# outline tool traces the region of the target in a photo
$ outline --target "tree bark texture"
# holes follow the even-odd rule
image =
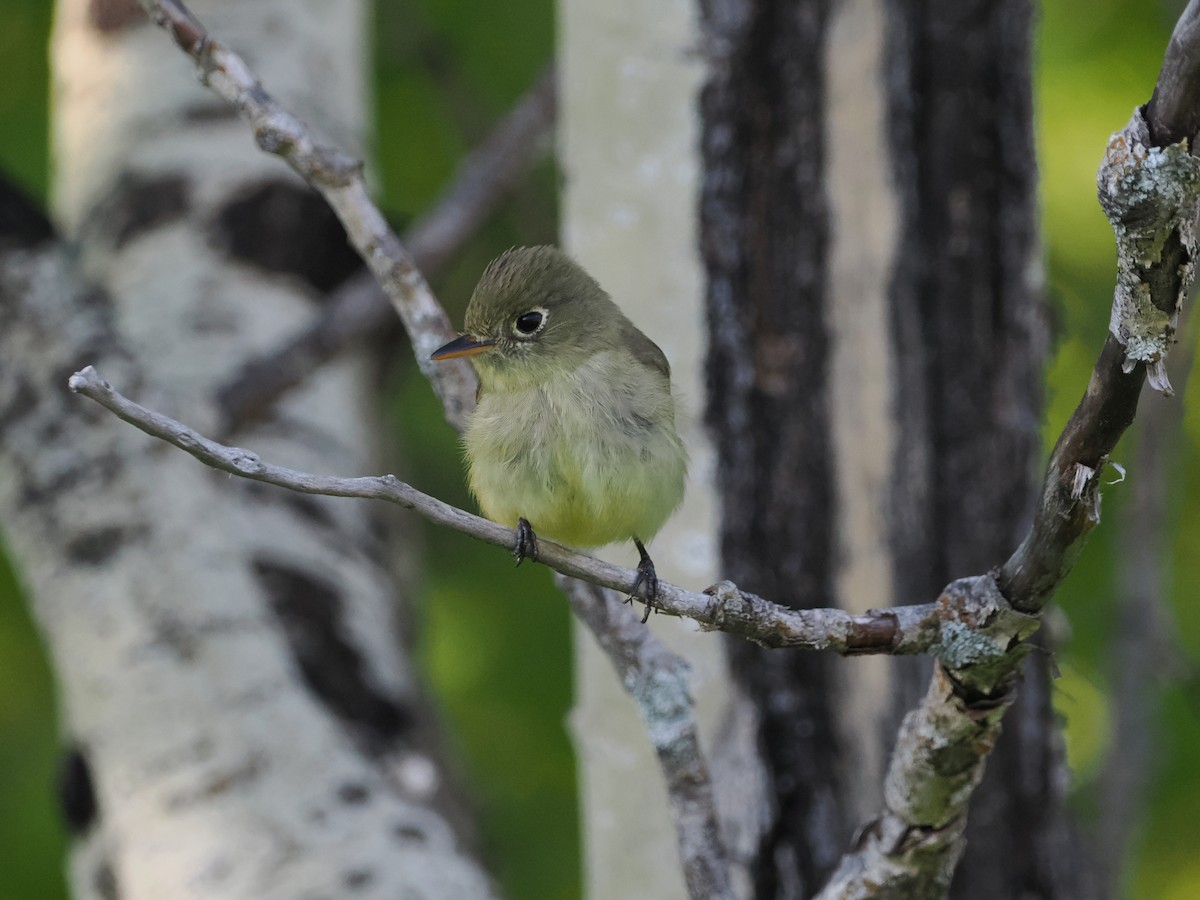
[[[1011,554],[1029,521],[1039,448],[1040,376],[1046,346],[1035,199],[1031,82],[1032,7],[1027,1],[957,2],[706,0],[701,5],[709,74],[702,100],[704,167],[700,233],[709,277],[710,373],[709,419],[718,446],[724,572],[743,588],[802,607],[835,603],[856,611],[894,603],[928,602],[952,579],[987,572]],[[759,897],[802,897],[817,891],[877,793],[899,718],[926,691],[928,664],[892,659],[868,673],[858,662],[765,651],[734,640],[730,649],[738,678],[760,707],[759,752],[772,776],[777,805],[762,833],[754,872]],[[953,886],[954,897],[1093,897],[1081,877],[1085,866],[1063,807],[1063,763],[1044,654],[1032,655],[1018,701],[972,809],[967,852]]]
[[[724,575],[747,590],[794,606],[819,606],[834,593],[833,479],[826,375],[829,362],[827,263],[829,216],[823,182],[825,152],[822,130],[825,102],[821,54],[830,3],[723,2],[701,2],[710,74],[701,98],[703,163],[701,244],[707,268],[710,339],[708,417],[719,453],[718,491],[722,504],[721,551]],[[732,640],[729,647],[735,677],[760,709],[760,752],[773,783],[776,809],[757,846],[753,895],[760,897],[799,897],[814,894],[849,838],[850,824],[838,789],[840,744],[832,704],[835,659],[818,655],[777,653]]]
[[[358,265],[324,205],[276,160],[260,153],[233,112],[197,84],[189,61],[130,3],[63,0],[54,35],[56,216],[71,246],[5,252],[0,270],[0,520],[58,672],[64,732],[63,805],[75,837],[70,866],[75,897],[90,898],[490,896],[491,884],[463,843],[421,692],[410,667],[391,559],[369,506],[290,494],[218,476],[179,454],[166,454],[117,419],[97,416],[64,391],[69,372],[91,362],[104,366],[129,388],[212,431],[220,418],[214,390],[247,358],[279,342],[312,316],[321,295]],[[215,29],[248,50],[264,78],[293,88],[289,101],[331,137],[358,147],[365,124],[363,6],[214,2],[197,9]],[[240,440],[266,454],[320,471],[371,471],[373,400],[363,359],[327,366]]]

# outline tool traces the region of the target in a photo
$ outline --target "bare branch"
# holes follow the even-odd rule
[[[436,271],[468,240],[541,155],[555,120],[555,79],[553,67],[548,65],[530,88],[497,125],[481,145],[464,159],[453,179],[428,212],[402,237],[417,268],[426,274]],[[247,361],[216,393],[223,419],[222,434],[232,434],[263,414],[281,395],[303,382],[314,370],[350,347],[392,325],[394,314],[372,274],[366,273],[355,276],[333,292],[324,309],[306,327],[270,351]]]
[[[412,340],[417,362],[441,399],[447,420],[458,429],[464,425],[474,397],[476,378],[468,363],[454,360],[434,366],[429,354],[456,333],[416,265],[369,196],[363,177],[361,161],[319,143],[307,126],[269,95],[242,59],[208,33],[179,0],[141,0],[152,21],[169,32],[179,47],[194,59],[201,81],[233,105],[252,127],[257,144],[262,150],[279,156],[321,194],[342,223],[353,246],[358,251],[393,304]]]
[[[1187,139],[1191,144],[1200,128],[1200,0],[1190,0],[1175,26],[1153,94],[1146,109],[1146,117],[1150,127],[1150,136],[1155,146],[1163,147]]]
[[[953,871],[962,852],[968,802],[982,775],[986,758],[1000,733],[1000,721],[1012,698],[980,708],[966,702],[950,674],[939,664],[922,703],[904,719],[885,781],[883,813],[864,828],[857,847],[846,855],[816,900],[853,900],[878,897],[903,897],[912,900],[936,900],[946,896]]]
[[[1157,390],[1171,393],[1164,363],[1173,340],[1182,303],[1192,287],[1196,246],[1195,222],[1200,175],[1200,161],[1179,144],[1161,148],[1152,145],[1149,127],[1138,109],[1129,125],[1111,138],[1098,176],[1100,202],[1115,230],[1118,249],[1118,275],[1109,333],[1086,392],[1063,431],[1049,461],[1035,521],[1023,543],[1002,568],[999,577],[1002,590],[1017,609],[1038,612],[1073,565],[1086,539],[1100,519],[1099,476],[1116,444],[1133,419],[1146,375]]]
[[[1098,196],[1117,238],[1118,276],[1108,337],[1094,369],[1088,389],[1060,436],[1049,462],[1035,523],[1020,547],[1003,566],[999,578],[1003,591],[1017,609],[1039,611],[1076,559],[1088,534],[1100,520],[1099,475],[1116,443],[1133,420],[1145,377],[1161,393],[1172,393],[1164,364],[1176,331],[1181,305],[1190,292],[1195,275],[1197,194],[1200,187],[1200,161],[1174,140],[1194,135],[1200,110],[1194,99],[1200,96],[1200,0],[1192,0],[1176,24],[1150,104],[1136,111],[1126,129],[1111,136],[1098,176]]]
[[[964,634],[996,635],[1006,645],[1012,628],[1012,613],[988,598],[982,603],[972,592],[947,589],[936,603],[877,610],[854,616],[841,609],[792,609],[743,591],[724,581],[700,593],[662,581],[653,607],[661,613],[695,620],[706,629],[733,633],[770,647],[836,651],[848,655],[879,654],[909,655],[929,652],[957,666],[974,657]],[[90,366],[70,377],[70,389],[91,399],[144,432],[187,452],[203,463],[224,472],[299,492],[351,498],[385,500],[415,511],[434,524],[449,527],[496,546],[512,548],[512,530],[469,513],[419,491],[392,476],[344,477],[315,475],[264,463],[254,452],[212,441],[180,422],[142,406],[120,394]],[[619,591],[627,591],[637,573],[545,540],[539,540],[539,562],[562,574]]]

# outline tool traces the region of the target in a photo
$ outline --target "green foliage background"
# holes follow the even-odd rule
[[[573,765],[564,724],[571,693],[570,623],[543,570],[514,572],[503,556],[450,532],[425,529],[428,565],[421,597],[422,657],[483,816],[487,857],[509,898],[576,898],[579,861]],[[1149,95],[1179,4],[1107,0],[1046,0],[1040,23],[1037,91],[1044,231],[1058,341],[1047,375],[1047,450],[1081,393],[1107,326],[1114,271],[1112,235],[1094,200],[1094,173],[1106,140]],[[378,116],[375,161],[384,204],[400,225],[420,211],[452,173],[458,160],[526,87],[553,50],[552,0],[511,0],[503,4],[461,4],[443,0],[381,0],[377,11],[375,81]],[[1193,663],[1200,651],[1200,574],[1186,562],[1200,558],[1197,447],[1200,442],[1200,405],[1192,402],[1178,442],[1165,561],[1175,655],[1159,681],[1161,713],[1154,724],[1155,759],[1147,812],[1128,868],[1128,895],[1175,900],[1200,896],[1200,863],[1194,825],[1200,802],[1200,705]],[[0,900],[57,900],[66,896],[62,870],[64,840],[54,812],[51,786],[58,752],[52,680],[14,578],[0,561]],[[1087,825],[1099,821],[1096,785],[1108,751],[1118,552],[1115,523],[1127,492],[1117,486],[1107,491],[1104,522],[1059,596],[1072,637],[1059,656],[1058,706],[1064,716],[1078,810]],[[43,198],[47,183],[47,40],[50,3],[0,0],[0,167]],[[404,476],[441,497],[466,506],[456,441],[400,349],[388,410],[409,467]],[[483,263],[511,244],[555,240],[555,173],[546,164],[434,285],[457,318]]]

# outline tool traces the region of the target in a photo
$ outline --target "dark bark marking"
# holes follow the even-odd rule
[[[120,894],[115,874],[110,861],[106,859],[99,864],[94,874],[94,885],[97,895],[104,900],[119,900]]]
[[[32,412],[38,399],[37,393],[25,372],[8,373],[3,362],[0,362],[0,374],[4,375],[0,383],[0,435],[22,418]]]
[[[68,560],[82,565],[93,566],[101,564],[116,554],[131,535],[131,530],[123,526],[107,526],[90,530],[74,537],[66,544],[65,551]]]
[[[1031,513],[1032,479],[1039,450],[1040,375],[1046,347],[1043,302],[1027,273],[1035,254],[1037,213],[1030,59],[1032,10],[1028,0],[940,0],[925,8],[895,1],[889,4],[890,110],[895,182],[901,194],[901,244],[892,285],[893,340],[901,367],[896,396],[901,410],[901,453],[896,470],[906,474],[893,502],[893,540],[901,553],[899,596],[929,596],[951,579],[996,567],[1015,546]]]
[[[260,483],[244,481],[238,487],[247,493],[256,504],[265,505],[277,504],[323,530],[322,540],[326,546],[351,559],[364,559],[375,565],[385,569],[393,565],[388,546],[391,537],[380,531],[378,514],[369,514],[366,522],[367,528],[348,531],[344,522],[338,519],[326,498],[312,497],[278,489]],[[281,426],[272,430],[272,434],[293,434],[286,426],[288,422],[277,419],[271,424]],[[312,443],[313,439],[300,432],[294,437]]]
[[[244,188],[228,201],[212,222],[210,230],[212,246],[238,260],[270,271],[297,275],[323,295],[361,266],[361,260],[348,242],[344,229],[323,199],[312,189],[291,182],[269,181]]]
[[[98,31],[108,34],[117,32],[135,25],[145,24],[148,20],[142,7],[136,0],[90,0],[87,9],[87,18],[90,25]]]
[[[281,494],[280,500],[302,518],[325,529],[336,528],[338,524],[326,506],[315,498],[288,492],[281,492],[275,491],[274,493]]]
[[[428,841],[428,836],[424,829],[412,823],[400,822],[393,827],[393,833],[401,843],[424,843]]]
[[[125,172],[117,181],[108,195],[91,212],[86,230],[104,238],[115,248],[121,248],[139,235],[180,218],[188,211],[190,204],[190,182],[186,176],[177,174],[168,175]]]
[[[183,118],[185,122],[206,124],[225,121],[236,122],[238,118],[237,110],[230,104],[218,101],[208,102],[204,101],[193,104],[185,108],[183,112]]]
[[[364,868],[348,870],[343,874],[342,879],[345,886],[350,890],[360,890],[370,885],[376,878],[375,874],[372,870]]]
[[[404,705],[380,692],[370,681],[363,658],[346,633],[341,617],[343,598],[339,589],[313,573],[284,562],[260,558],[254,561],[254,569],[289,642],[301,675],[312,693],[342,720],[357,727],[372,744],[372,749],[386,749],[414,725],[413,715]]]
[[[97,487],[107,486],[128,461],[119,454],[110,452],[80,460],[74,465],[51,474],[45,481],[37,482],[32,471],[18,480],[22,487],[17,504],[23,508],[44,504],[52,501],[66,492],[90,481]],[[112,415],[98,408],[98,412],[81,414],[98,416]]]
[[[1027,273],[1037,245],[1036,169],[1032,125],[1031,43],[1033,9],[1029,0],[937,0],[921,5],[889,0],[886,54],[890,148],[902,219],[890,296],[892,340],[898,365],[893,388],[898,416],[899,442],[889,514],[898,597],[931,597],[955,577],[996,567],[1014,549],[1031,517],[1040,440],[1041,376],[1048,328],[1042,298]],[[1056,727],[1047,692],[1029,690],[1029,668],[1044,664],[1035,659],[1025,663],[1026,677],[971,805],[966,852],[954,877],[951,896],[987,900],[1026,895],[1060,899],[1095,896],[1082,886],[1087,863],[1072,843],[1059,789],[1050,775]],[[927,664],[897,680],[896,710],[911,708],[929,683]],[[1032,794],[1005,780],[1035,764],[1045,767]],[[1048,849],[1063,858],[1047,866]]]
[[[344,803],[348,805],[358,805],[365,804],[371,797],[370,791],[364,784],[352,782],[341,785],[338,789],[338,798]]]
[[[57,773],[56,784],[59,811],[70,835],[78,837],[85,833],[98,818],[99,811],[89,764],[83,747],[75,746],[68,749],[61,758]]]

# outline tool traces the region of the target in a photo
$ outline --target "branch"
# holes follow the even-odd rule
[[[1006,644],[1014,623],[1029,620],[982,594],[948,588],[935,603],[876,610],[857,616],[838,608],[792,609],[740,590],[730,582],[721,582],[699,593],[662,581],[654,605],[655,611],[696,621],[707,630],[726,631],[769,647],[835,651],[847,655],[932,653],[953,665],[963,665],[978,651],[965,649],[964,634],[985,634]],[[434,498],[389,475],[374,477],[342,477],[317,475],[264,463],[254,452],[213,441],[180,422],[142,406],[118,393],[91,365],[70,377],[69,389],[96,402],[144,432],[185,451],[208,466],[238,476],[298,492],[350,498],[384,500],[414,511],[430,522],[453,529],[490,544],[511,549],[514,539],[512,530]],[[540,538],[537,561],[561,574],[626,593],[638,573]]]
[[[416,267],[425,274],[436,271],[467,241],[542,154],[555,119],[555,74],[549,64],[531,87],[497,125],[481,145],[464,159],[453,179],[432,206],[403,237]],[[391,326],[394,315],[373,276],[362,272],[337,289],[313,322],[272,350],[250,360],[216,392],[223,421],[221,434],[232,434],[259,417],[282,395],[304,381],[313,371],[348,348]]]
[[[547,64],[527,91],[497,124],[480,146],[467,155],[458,168],[452,181],[436,200],[433,208],[416,221],[405,239],[422,270],[439,269],[479,227],[492,211],[495,205],[544,154],[556,122],[556,73],[552,64]]]
[[[447,420],[461,430],[473,402],[477,378],[465,360],[432,364],[430,353],[456,333],[412,259],[369,196],[362,174],[362,162],[318,142],[308,127],[267,93],[242,58],[211,36],[179,0],[141,0],[152,21],[169,32],[178,46],[194,59],[201,82],[232,104],[251,126],[259,149],[279,156],[321,194],[342,223],[349,239],[393,304],[410,337],[419,366],[441,399]]]
[[[1163,65],[1145,115],[1150,125],[1150,137],[1155,146],[1164,147],[1186,139],[1191,143],[1200,129],[1200,55],[1195,51],[1200,42],[1200,0],[1192,0],[1180,15],[1165,53]]]
[[[1192,288],[1197,247],[1195,224],[1200,165],[1183,144],[1155,147],[1150,136],[1154,129],[1137,109],[1129,125],[1110,139],[1098,176],[1100,202],[1117,238],[1118,274],[1108,335],[1085,394],[1064,429],[1051,455],[1035,520],[1023,543],[1002,568],[998,579],[1007,599],[1019,610],[1039,612],[1075,562],[1087,538],[1100,519],[1099,476],[1118,440],[1133,420],[1144,380],[1166,395],[1172,393],[1164,365],[1175,334],[1182,304]],[[1185,33],[1193,60],[1200,60],[1200,29],[1192,28],[1186,11]],[[1172,49],[1180,53],[1180,31],[1172,39]]]

